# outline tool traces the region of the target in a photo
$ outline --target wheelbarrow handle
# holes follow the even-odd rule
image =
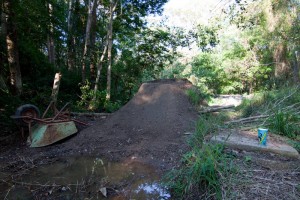
[[[51,121],[53,121],[62,113],[60,112],[64,112],[62,111],[71,103],[69,102],[65,104],[62,108],[54,117]]]
[[[85,123],[78,120],[72,119],[72,121],[73,121],[80,124],[87,126],[90,126],[90,124]]]
[[[47,122],[45,120],[37,118],[35,118],[28,116],[17,116],[13,115],[11,116],[10,117],[10,118],[15,119],[29,119],[34,120],[40,122]]]

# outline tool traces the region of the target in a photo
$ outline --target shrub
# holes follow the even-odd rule
[[[190,100],[195,106],[199,106],[204,100],[209,100],[211,96],[207,93],[203,92],[200,90],[196,88],[192,88],[194,89],[188,89],[186,92],[186,93],[188,96]]]
[[[94,91],[91,87],[91,84],[87,81],[86,83],[81,85],[80,87],[81,93],[80,100],[76,102],[79,108],[84,108],[90,110],[95,110],[99,109],[104,108],[105,104],[105,101],[106,91],[97,91],[96,95],[96,99],[94,99]]]

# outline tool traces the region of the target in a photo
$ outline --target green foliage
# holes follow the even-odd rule
[[[224,115],[220,114],[216,116],[208,114],[207,115],[203,115],[197,120],[196,124],[196,128],[195,132],[193,136],[188,142],[191,147],[201,147],[204,142],[204,137],[209,134],[211,134],[218,130],[219,126],[225,121],[227,117]]]
[[[107,100],[104,105],[105,111],[111,113],[117,111],[122,105],[121,101],[116,100],[118,101],[114,102],[109,102],[111,101],[107,102]]]
[[[63,88],[63,96],[76,101],[77,97],[74,95],[80,92],[78,84],[81,81],[77,79],[81,69],[82,51],[85,39],[85,29],[87,21],[87,2],[73,1],[72,8],[68,8],[70,1],[59,1],[55,0],[47,2],[43,2],[23,0],[25,1],[15,1],[13,9],[15,15],[14,22],[17,28],[19,49],[20,63],[22,74],[22,79],[25,86],[25,90],[39,90],[39,87],[46,85],[51,85],[53,79],[52,75],[57,71],[63,70],[64,77],[63,80],[67,85],[62,84]],[[146,25],[144,18],[149,14],[160,13],[166,0],[144,1],[127,0],[125,1],[117,1],[116,16],[114,20],[113,36],[114,40],[112,55],[115,66],[113,68],[113,77],[118,79],[113,86],[114,97],[125,97],[127,98],[121,99],[122,103],[129,99],[133,94],[135,88],[140,82],[145,72],[151,73],[155,75],[158,74],[164,64],[172,59],[172,54],[167,47],[176,40],[167,31],[150,29]],[[90,47],[92,57],[86,59],[93,61],[95,66],[101,55],[101,51],[104,47],[107,33],[107,14],[109,1],[100,1],[97,12],[97,21],[92,26],[91,37],[94,41]],[[48,61],[49,48],[48,46],[50,37],[54,39],[56,61],[55,68]],[[103,63],[104,72],[101,72],[101,90],[105,89],[106,80],[104,82],[106,62]],[[81,105],[86,104],[92,93],[85,91]],[[87,77],[92,84],[95,81],[93,72],[89,73],[89,66],[87,66]],[[9,76],[7,65],[0,73],[5,78]],[[65,71],[70,57],[74,58],[71,68]],[[1,47],[5,48],[4,38],[1,38]],[[127,95],[120,95],[123,91]],[[41,91],[36,92],[43,95]]]
[[[291,145],[299,152],[300,152],[300,139],[299,137],[297,141],[290,140],[289,143]]]
[[[299,113],[298,115],[292,112],[283,112],[279,110],[274,113],[274,116],[270,117],[268,120],[270,128],[274,131],[273,132],[286,136],[293,139],[296,139],[299,134],[300,136],[299,124],[300,126],[300,117]]]
[[[192,151],[184,155],[182,161],[184,166],[181,169],[172,171],[171,173],[167,174],[166,178],[168,181],[167,187],[171,188],[171,191],[174,196],[180,199],[188,197],[190,192],[198,193],[205,198],[214,195],[217,199],[221,199],[221,191],[218,174],[220,169],[218,168],[223,160],[222,152],[223,148],[219,145],[214,146],[209,144],[204,144],[201,148]]]
[[[92,87],[91,89],[91,83],[87,81],[86,82],[85,84],[80,84],[80,89],[81,93],[80,100],[76,102],[79,108],[84,108],[88,110],[96,110],[104,107],[106,99],[106,91],[97,91],[96,95],[96,99],[94,99],[94,91]]]
[[[217,33],[218,28],[212,26],[198,25],[197,28],[197,39],[198,45],[203,52],[208,52],[212,50],[212,48],[216,46],[219,42],[219,41]]]
[[[238,111],[241,111],[242,115],[242,117],[248,117],[255,114],[262,112],[263,112],[265,105],[266,107],[266,102],[269,102],[274,100],[274,96],[270,93],[266,92],[262,92],[260,93],[255,93],[253,97],[250,99],[243,99],[242,103],[237,108]]]
[[[184,75],[196,86],[197,86],[202,93],[206,93],[211,95],[221,93],[222,88],[226,83],[226,76],[224,72],[221,68],[220,63],[217,56],[212,54],[206,53],[201,53],[198,57],[194,58],[193,62],[191,64],[191,70]]]
[[[101,91],[98,90],[96,94],[96,98],[94,98],[94,90],[95,89],[91,88],[91,83],[87,81],[86,82],[85,84],[81,84],[80,88],[81,92],[80,100],[78,101],[77,102],[77,109],[81,110],[83,109],[87,110],[98,111],[98,112],[103,110],[110,113],[115,111],[119,109],[122,105],[122,103],[119,99],[114,102],[108,101],[106,99],[106,92],[105,90]]]
[[[295,36],[295,31],[299,31],[299,19],[298,15],[300,7],[296,0],[264,0],[262,1],[254,1],[248,4],[245,2],[238,2],[238,6],[232,6],[231,8],[232,12],[227,16],[231,18],[232,24],[236,25],[243,35],[244,43],[248,44],[250,48],[247,49],[247,52],[252,53],[260,64],[256,66],[268,68],[268,79],[273,79],[272,83],[262,78],[257,78],[259,85],[269,85],[274,84],[279,86],[288,81],[291,82],[290,77],[293,72],[292,66],[295,59],[293,55],[295,51],[299,50],[300,38]],[[261,75],[260,71],[255,75]],[[252,63],[256,60],[252,60]]]
[[[232,45],[230,50],[224,52],[224,58],[231,59],[241,59],[245,58],[247,54],[247,50],[239,43],[235,41]]]
[[[159,77],[163,79],[167,78],[171,78],[169,79],[176,78],[184,78],[183,72],[186,66],[179,62],[176,62],[164,68],[162,72],[161,71],[161,76]]]
[[[271,132],[286,136],[293,139],[297,139],[300,134],[299,128],[300,116],[300,104],[299,106],[300,98],[300,92],[299,87],[284,87],[279,90],[274,90],[255,94],[252,99],[247,99],[243,100],[242,104],[236,109],[241,112],[243,117],[245,117],[263,114],[269,116],[260,123],[269,128]]]
[[[197,25],[198,46],[202,49],[202,53],[193,60],[192,64],[195,71],[189,75],[194,75],[194,79],[196,83],[201,89],[208,90],[213,93],[252,93],[259,90],[277,88],[288,82],[292,83],[291,76],[300,76],[293,71],[295,61],[294,53],[299,50],[300,38],[296,36],[296,32],[300,30],[298,15],[300,7],[299,4],[292,0],[287,1],[279,0],[265,0],[261,1],[232,1],[230,6],[224,8],[224,13],[223,18],[216,17],[209,26]],[[203,61],[203,57],[210,58],[207,62]],[[210,68],[212,64],[216,68]],[[208,55],[202,54],[206,51]]]
[[[230,173],[231,169],[230,161],[223,153],[223,145],[215,145],[204,142],[205,136],[210,133],[215,132],[224,117],[219,117],[207,115],[200,118],[196,126],[196,131],[193,136],[189,140],[189,144],[193,150],[183,155],[182,162],[182,166],[178,169],[172,170],[165,176],[164,181],[167,187],[170,188],[175,197],[179,199],[187,198],[188,199],[198,198],[205,199],[212,198],[221,199],[220,174]]]
[[[186,92],[190,100],[195,106],[199,106],[203,100],[208,100],[210,97],[210,95],[206,93],[205,93],[200,90],[196,88],[191,88],[193,89],[188,89]]]

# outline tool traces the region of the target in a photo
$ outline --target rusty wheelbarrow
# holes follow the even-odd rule
[[[76,127],[75,122],[83,125],[89,125],[85,123],[74,119],[71,119],[69,111],[65,109],[69,103],[65,104],[61,110],[56,112],[55,116],[51,118],[45,118],[46,115],[50,107],[54,106],[54,102],[51,102],[43,114],[42,118],[39,118],[40,113],[38,108],[31,104],[27,104],[19,107],[16,111],[15,115],[11,116],[17,123],[21,128],[23,138],[24,136],[24,131],[23,127],[27,125],[29,132],[28,141],[31,147],[41,147],[49,145],[54,143],[76,133],[78,131]]]
[[[51,97],[51,101],[40,119],[40,112],[38,108],[32,104],[28,104],[21,106],[16,110],[15,115],[11,116],[17,123],[21,128],[23,138],[24,136],[24,126],[28,126],[29,131],[28,142],[30,143],[30,147],[41,147],[46,146],[52,144],[69,136],[77,132],[75,122],[80,124],[87,125],[87,124],[71,118],[70,116],[70,112],[66,109],[69,103],[65,104],[59,112],[56,107],[57,97],[59,89],[60,81],[62,76],[60,73],[56,73],[55,75]],[[53,109],[54,117],[50,118],[45,118],[51,107]]]

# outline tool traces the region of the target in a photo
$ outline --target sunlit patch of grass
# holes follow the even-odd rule
[[[273,132],[293,139],[300,135],[300,128],[299,130],[300,122],[300,87],[291,87],[287,88],[283,88],[279,90],[270,91],[258,93],[254,95],[253,99],[245,99],[242,103],[237,109],[240,113],[240,117],[246,117],[253,116],[264,115],[267,117],[262,119],[255,121],[258,126],[263,126],[269,128]]]
[[[186,92],[186,93],[188,96],[193,105],[198,106],[205,101],[209,101],[211,97],[210,94],[206,93],[201,91],[196,88],[191,88],[193,89],[188,89]]]

